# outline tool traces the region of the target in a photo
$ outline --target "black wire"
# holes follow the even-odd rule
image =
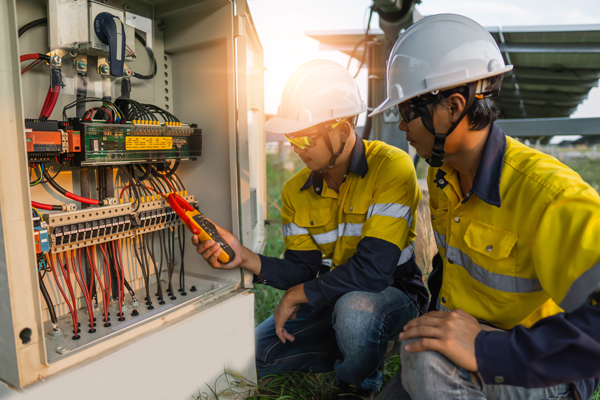
[[[123,166],[120,166],[121,171],[123,172],[128,179],[131,187],[133,188],[135,195],[137,201],[136,201],[134,209],[131,211],[135,212],[139,209],[140,203],[141,202],[139,193],[137,188],[136,183],[131,176]]]
[[[370,9],[369,17],[365,34],[364,42],[364,46],[363,57],[356,73],[353,78],[356,79],[362,68],[366,59],[367,48],[369,31],[372,17],[375,5],[374,1],[371,6],[371,11]]]
[[[43,280],[43,276],[39,270],[38,268],[39,283],[40,289],[41,291],[47,306],[51,321],[54,324],[58,324],[58,322],[56,314],[53,303],[50,297],[44,282]]]
[[[179,184],[179,185],[183,188],[181,189],[185,191],[186,189],[183,183],[177,175],[178,174],[173,173],[173,175],[175,179]]]
[[[25,32],[34,27],[48,23],[47,22],[47,18],[45,17],[33,21],[28,23],[22,27],[18,30],[18,37],[21,37]]]
[[[43,169],[43,175],[47,182],[55,189],[61,194],[66,196],[67,192],[66,190],[56,183],[48,173],[46,169]]]
[[[149,237],[148,233],[146,236],[146,244],[148,248],[148,252],[152,261],[156,278],[157,284],[157,288],[158,292],[156,294],[161,305],[165,303],[163,299],[163,292],[162,285],[160,281],[160,271],[157,266],[154,249],[154,232],[152,232],[150,239],[150,243],[148,243]]]
[[[146,42],[142,36],[137,32],[135,32],[135,38],[136,38],[145,46],[147,51],[151,58],[151,62],[152,64],[153,62],[154,66],[153,72],[149,75],[142,75],[134,72],[133,77],[140,79],[145,79],[145,80],[154,78],[157,72],[157,63],[153,52],[152,49],[146,46]]]
[[[60,164],[60,166],[58,170],[52,177],[53,181],[59,175],[65,165],[64,163],[62,164]],[[48,183],[47,182],[45,179],[41,181],[40,184],[44,183]]]
[[[181,260],[179,277],[181,294],[186,296],[185,287],[185,270],[184,263],[185,241],[185,234],[186,230],[183,225],[179,225],[180,231],[178,236],[178,240],[179,244]]]

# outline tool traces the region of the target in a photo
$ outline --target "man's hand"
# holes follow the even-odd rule
[[[476,319],[461,309],[457,309],[451,312],[434,311],[412,320],[404,328],[404,332],[400,333],[400,338],[404,340],[416,338],[422,338],[405,346],[405,350],[409,352],[417,352],[425,350],[437,351],[458,366],[476,373],[478,369],[475,353],[475,340],[482,328]]]
[[[217,269],[223,269],[227,270],[235,268],[241,265],[243,261],[244,253],[245,248],[241,244],[237,238],[227,231],[211,221],[214,224],[222,238],[228,243],[235,253],[235,258],[226,264],[223,264],[217,259],[223,250],[221,249],[220,245],[213,240],[209,240],[203,243],[200,242],[196,234],[192,236],[192,243],[196,246],[198,254],[201,254],[211,267]]]
[[[288,319],[291,320],[295,320],[298,311],[301,304],[309,302],[308,301],[304,292],[303,284],[301,284],[288,289],[285,293],[275,311],[274,316],[276,333],[280,340],[284,343],[289,340],[291,343],[295,340],[294,336],[285,330],[284,326]]]

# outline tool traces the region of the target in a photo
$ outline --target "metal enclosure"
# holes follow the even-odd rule
[[[34,28],[18,39],[17,30],[28,22],[48,16],[48,3],[44,0],[9,0],[0,2],[0,88],[3,134],[0,170],[0,380],[37,398],[61,394],[61,398],[80,398],[85,387],[87,398],[104,398],[107,394],[97,380],[109,382],[122,398],[185,398],[209,388],[226,369],[255,382],[253,327],[253,296],[250,292],[251,278],[238,270],[212,270],[195,251],[188,234],[185,238],[185,280],[198,288],[172,303],[129,320],[118,329],[106,330],[100,338],[75,343],[67,338],[48,338],[48,312],[39,291],[30,206],[30,200],[53,203],[66,201],[49,187],[39,185],[29,189],[29,176],[23,119],[37,117],[48,86],[47,68],[36,68],[20,76],[19,54],[49,52],[48,43],[57,39],[48,37],[48,25]],[[132,98],[165,108],[187,123],[196,123],[202,130],[202,156],[196,161],[182,162],[177,172],[205,215],[240,238],[244,245],[261,252],[265,243],[266,187],[263,122],[263,51],[245,0],[202,0],[156,1],[134,0],[126,3],[107,0],[91,4],[124,9],[152,22],[152,49],[157,61],[157,76],[151,80],[132,80]],[[60,120],[63,107],[76,98],[74,60],[66,58],[62,67],[64,86],[51,118]],[[88,58],[88,96],[102,97],[107,89],[97,71],[98,60],[92,54]],[[143,286],[130,247],[123,246],[127,276],[136,292]],[[129,68],[144,74],[150,69],[150,59],[143,46],[137,42],[135,59],[125,59]],[[56,179],[66,189],[79,194],[80,168],[66,168]],[[56,290],[51,290],[60,321],[66,321],[68,309]],[[113,100],[120,94],[121,78],[113,78],[110,88]],[[90,166],[92,186],[99,178],[97,171]],[[74,390],[64,391],[65,385],[73,385]],[[165,359],[165,366],[155,360]],[[109,372],[100,378],[99,371]],[[118,183],[122,178],[114,171]]]

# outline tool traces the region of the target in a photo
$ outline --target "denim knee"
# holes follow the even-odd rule
[[[369,336],[367,332],[379,331],[381,327],[379,311],[377,306],[369,295],[369,293],[361,292],[351,292],[344,295],[336,302],[334,311],[333,320],[334,327],[338,341],[342,340],[346,337],[351,336],[360,336],[364,337]]]
[[[457,386],[457,382],[467,382],[471,380],[469,373],[465,370],[458,367],[440,353],[428,350],[413,353],[405,351],[403,346],[420,339],[413,339],[404,341],[401,352],[402,378],[402,383],[404,387],[413,399],[438,399],[445,391],[446,385]]]

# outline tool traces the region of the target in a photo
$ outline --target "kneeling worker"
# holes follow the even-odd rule
[[[421,196],[411,158],[403,151],[378,141],[364,141],[354,132],[354,121],[366,108],[355,82],[348,71],[332,61],[316,60],[302,65],[289,79],[284,89],[278,114],[264,124],[264,130],[277,134],[284,134],[306,166],[289,180],[283,188],[281,214],[286,248],[283,259],[258,255],[243,246],[228,232],[220,230],[237,255],[231,263],[221,265],[216,259],[222,250],[213,242],[198,244],[197,249],[213,268],[243,268],[255,275],[255,282],[287,290],[273,316],[256,328],[256,356],[259,377],[291,371],[320,372],[335,370],[341,390],[367,397],[382,386],[382,376],[378,369],[391,337],[397,336],[405,324],[426,310],[429,296],[422,282],[422,275],[413,258],[417,206]]]
[[[489,98],[498,94],[503,74],[510,70],[491,35],[480,24],[460,15],[442,14],[424,18],[406,30],[396,43],[388,61],[388,99],[376,109],[375,114],[397,105],[403,120],[400,125],[410,143],[430,165],[427,180],[430,198],[431,219],[439,252],[433,262],[434,269],[429,279],[433,307],[438,309],[409,322],[400,336],[405,341],[402,353],[402,383],[413,399],[589,399],[598,384],[600,370],[600,196],[576,173],[555,159],[506,136],[495,123],[498,114]]]

